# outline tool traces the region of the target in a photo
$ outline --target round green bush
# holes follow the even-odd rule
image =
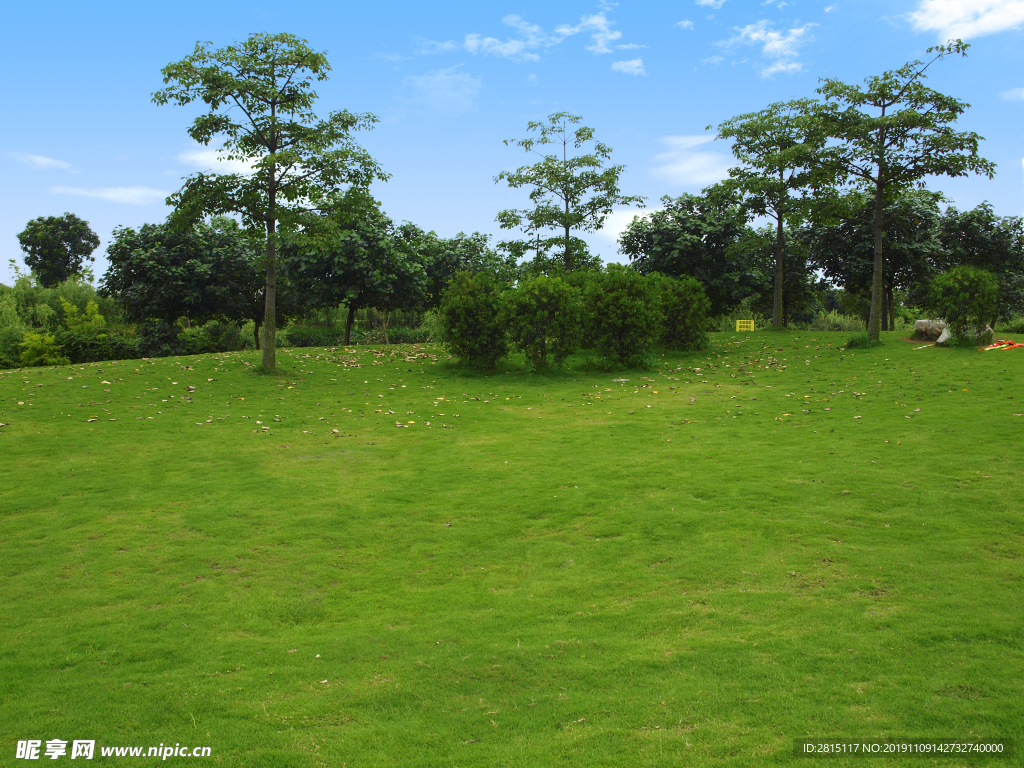
[[[463,271],[457,273],[443,293],[439,310],[439,318],[443,339],[448,348],[468,366],[483,369],[491,368],[507,353],[508,345],[506,329],[503,322],[504,310],[504,286],[487,273],[474,273]]]
[[[705,329],[710,302],[701,283],[691,276],[675,278],[659,273],[651,273],[646,279],[653,282],[659,292],[663,321],[660,341],[665,347],[678,350],[695,350],[707,348],[709,342]]]
[[[560,364],[570,355],[579,349],[582,337],[583,317],[582,299],[579,291],[559,277],[539,276],[520,285],[508,295],[507,309],[508,331],[517,348],[525,352],[528,361],[536,368],[547,367],[549,351],[556,364]]]
[[[934,315],[946,321],[953,336],[961,342],[979,337],[980,331],[998,313],[999,282],[995,275],[983,269],[967,265],[954,268],[934,278],[929,289],[926,308]]]
[[[595,350],[615,363],[627,365],[647,365],[653,349],[661,334],[662,322],[660,292],[655,282],[647,279],[637,271],[617,264],[609,264],[605,272],[593,275],[587,282],[583,293],[587,321]]]

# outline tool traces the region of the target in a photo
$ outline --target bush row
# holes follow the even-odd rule
[[[676,279],[655,273],[645,276],[632,269],[613,264],[600,271],[576,271],[560,277],[541,276],[520,282],[514,289],[485,274],[464,272],[457,274],[443,296],[438,315],[442,340],[469,367],[491,368],[513,348],[525,353],[529,365],[538,368],[560,363],[580,348],[592,349],[613,364],[646,365],[656,345],[677,349],[698,349],[707,346],[705,326],[710,304],[701,285],[693,278]]]

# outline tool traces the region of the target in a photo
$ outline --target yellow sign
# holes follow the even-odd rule
[[[736,332],[745,331],[753,331],[755,328],[753,320],[736,320]]]

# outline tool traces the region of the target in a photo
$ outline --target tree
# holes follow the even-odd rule
[[[813,111],[826,134],[836,140],[820,154],[821,167],[832,171],[841,181],[851,180],[871,191],[874,208],[872,224],[874,247],[868,334],[873,341],[879,338],[884,288],[885,259],[884,255],[885,203],[931,174],[958,177],[977,172],[991,178],[994,173],[994,164],[978,155],[979,136],[973,132],[956,132],[951,126],[970,105],[926,87],[923,83],[930,64],[951,54],[965,55],[969,46],[958,40],[927,50],[936,54],[928,63],[915,60],[898,69],[867,78],[863,88],[826,78],[817,90],[827,101]]]
[[[774,104],[758,112],[740,115],[720,124],[718,130],[718,139],[733,139],[732,153],[744,165],[729,170],[732,183],[746,195],[745,206],[755,214],[768,216],[775,221],[772,327],[777,328],[785,327],[784,286],[786,279],[786,242],[784,227],[799,227],[809,207],[807,191],[818,184],[821,176],[814,159],[823,142],[821,123],[812,118],[811,101],[806,99]]]
[[[768,315],[774,312],[777,297],[777,289],[781,282],[781,326],[785,326],[792,320],[806,321],[811,319],[820,302],[820,295],[826,284],[815,278],[814,269],[808,260],[806,244],[800,237],[794,237],[794,231],[788,226],[783,229],[784,251],[786,255],[783,274],[780,279],[776,272],[777,264],[778,231],[769,226],[757,230],[748,227],[731,251],[734,259],[748,265],[752,278],[750,306],[757,313]]]
[[[186,231],[167,224],[144,224],[138,230],[127,227],[117,227],[107,251],[110,266],[102,281],[101,292],[117,300],[127,320],[134,321],[156,320],[173,327],[180,318],[187,318],[190,323],[201,324],[217,317],[229,320],[250,319],[252,299],[251,294],[255,272],[251,241],[237,229],[215,220],[213,224],[202,223]]]
[[[426,271],[427,285],[423,306],[429,309],[436,308],[446,287],[458,271],[488,272],[504,282],[511,282],[517,273],[515,256],[500,256],[489,244],[489,236],[478,232],[467,235],[461,232],[450,238],[438,237],[434,231],[425,232],[414,224],[406,222],[398,228],[404,238],[411,246]]]
[[[311,307],[323,309],[345,304],[348,310],[344,343],[349,345],[355,313],[359,309],[372,307],[381,310],[412,309],[421,305],[427,293],[427,273],[417,256],[413,239],[405,236],[368,196],[352,193],[342,198],[336,198],[328,210],[302,232],[289,237],[283,244],[281,253],[284,270]]]
[[[211,213],[238,213],[246,226],[266,233],[263,367],[271,371],[276,367],[277,231],[292,232],[300,228],[310,212],[340,187],[368,187],[372,181],[389,178],[351,136],[354,131],[371,127],[378,119],[369,113],[332,112],[324,121],[317,118],[311,108],[318,95],[312,89],[313,80],[324,81],[330,68],[325,55],[309,48],[305,40],[283,34],[252,34],[244,43],[210,51],[210,44],[197,44],[194,54],[163,69],[164,83],[170,86],[153,94],[154,103],[185,105],[199,99],[208,105],[210,111],[195,120],[187,133],[204,146],[219,136],[224,141],[220,159],[251,163],[252,173],[215,174],[197,173],[187,179],[183,188],[167,199],[175,207],[174,222],[183,226]]]
[[[25,255],[24,261],[44,287],[54,287],[75,275],[81,274],[84,260],[93,261],[91,254],[100,244],[100,239],[90,228],[88,223],[70,212],[61,216],[39,217],[29,222],[17,238]]]
[[[636,217],[619,238],[620,251],[630,259],[640,273],[660,272],[673,277],[692,276],[702,284],[710,301],[710,314],[715,316],[727,313],[749,295],[759,277],[751,268],[747,254],[736,246],[746,230],[747,217],[734,191],[721,186],[712,186],[701,195],[684,194],[675,199],[665,196],[661,201],[664,208],[644,217]]]
[[[1000,283],[998,315],[1007,319],[1014,314],[1024,311],[1024,220],[1020,217],[997,217],[989,203],[984,202],[971,210],[962,212],[950,205],[941,219],[939,237],[944,250],[945,261],[948,266],[970,265],[984,269],[996,275]],[[996,316],[987,319],[994,325]]]
[[[945,258],[939,236],[941,195],[927,190],[910,190],[887,202],[883,210],[883,218],[886,223],[882,244],[887,255],[883,267],[880,316],[881,330],[892,330],[895,318],[895,291],[905,291],[920,302],[932,277],[940,271]],[[809,224],[798,233],[798,238],[806,247],[812,264],[830,280],[852,295],[871,296],[873,281],[876,208],[872,194],[855,190],[840,198],[836,205],[837,218],[835,224]]]
[[[991,272],[969,265],[962,265],[954,268],[936,277],[932,282],[928,293],[927,306],[936,316],[946,320],[954,337],[961,341],[985,338],[984,323],[997,312],[998,304],[999,281]]]
[[[582,118],[565,112],[549,114],[546,122],[529,122],[526,130],[538,132],[539,136],[516,140],[504,140],[505,146],[517,146],[540,157],[540,161],[531,166],[523,166],[514,171],[502,171],[495,179],[496,183],[503,180],[512,188],[532,187],[529,197],[534,206],[532,210],[503,210],[496,219],[503,229],[522,228],[536,236],[538,255],[542,248],[561,245],[564,271],[574,269],[574,254],[573,231],[598,231],[615,205],[642,205],[644,197],[620,195],[618,184],[624,165],[604,167],[610,158],[612,150],[601,142],[595,142],[593,129],[587,127],[571,128],[582,123]],[[569,157],[569,146],[581,151],[590,141],[594,143],[591,152]],[[562,235],[541,239],[540,233],[546,230],[560,230]],[[544,154],[537,149],[550,147],[557,149],[555,154]],[[534,248],[529,238],[525,242],[524,249]],[[560,158],[556,152],[561,146]]]

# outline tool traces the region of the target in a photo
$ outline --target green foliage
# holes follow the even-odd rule
[[[585,126],[573,128],[583,122],[581,117],[564,112],[550,114],[545,122],[530,121],[526,131],[537,131],[537,136],[519,140],[504,140],[505,146],[517,146],[529,153],[541,154],[541,160],[533,165],[499,173],[494,182],[505,180],[511,188],[532,187],[529,195],[533,209],[500,211],[496,219],[503,229],[523,229],[530,235],[525,242],[528,249],[532,238],[540,241],[540,232],[554,230],[556,235],[543,239],[543,246],[538,245],[537,250],[560,247],[565,272],[580,266],[574,260],[573,231],[598,231],[615,206],[642,205],[644,197],[620,195],[618,184],[624,165],[604,167],[610,158],[612,149],[600,142],[594,141],[594,130]],[[583,150],[592,142],[593,146],[589,152],[570,156],[570,149]],[[542,154],[548,146],[555,150],[550,154]]]
[[[120,329],[105,331],[86,330],[82,331],[65,330],[58,330],[54,335],[64,354],[75,364],[102,361],[135,359],[141,356],[138,350],[138,340],[133,329]]]
[[[616,264],[609,264],[605,272],[596,274],[587,282],[584,292],[585,311],[596,351],[613,363],[630,366],[648,365],[650,355],[661,334],[662,317],[659,286],[633,269]]]
[[[64,325],[69,331],[85,333],[94,332],[105,326],[105,318],[99,313],[98,304],[94,301],[87,302],[84,314],[76,306],[62,297],[59,296],[64,314]]]
[[[93,261],[91,254],[100,243],[100,239],[90,228],[87,222],[70,213],[60,216],[40,217],[29,222],[24,230],[17,236],[25,257],[25,263],[44,287],[54,287],[74,276],[82,273],[84,260]]]
[[[179,341],[183,354],[200,354],[225,352],[242,350],[250,340],[247,335],[243,335],[241,327],[236,323],[213,320],[202,326],[195,326],[182,330],[179,337]]]
[[[653,282],[659,294],[659,300],[663,321],[660,343],[667,348],[679,350],[695,350],[707,348],[709,342],[705,329],[710,303],[700,283],[692,277],[674,278],[656,273],[647,276],[647,280]]]
[[[265,335],[262,364],[268,371],[276,368],[276,282],[278,230],[294,234],[308,221],[310,204],[319,205],[341,187],[367,189],[372,181],[388,178],[371,156],[352,139],[352,132],[371,127],[378,120],[374,115],[336,111],[322,121],[313,113],[314,83],[325,80],[330,69],[325,53],[312,50],[305,41],[290,34],[253,33],[245,42],[212,51],[208,44],[198,43],[192,55],[163,69],[165,88],[152,95],[156,104],[204,102],[210,111],[196,118],[187,133],[204,146],[216,138],[222,142],[221,159],[251,162],[254,173],[223,174],[197,173],[187,179],[184,187],[169,198],[177,223],[193,224],[209,214],[239,213],[248,229],[265,232]]]
[[[163,357],[184,354],[180,338],[182,329],[179,325],[156,319],[150,319],[139,323],[136,329],[137,337],[137,349],[139,356],[148,358],[155,357]]]
[[[864,349],[882,346],[882,342],[880,340],[871,338],[867,333],[852,337],[847,341],[845,347],[848,349]]]
[[[438,314],[444,341],[448,348],[468,366],[481,369],[491,369],[508,351],[507,330],[503,321],[505,285],[486,273],[459,272],[454,277],[443,295]]]
[[[488,272],[503,282],[511,282],[517,274],[516,259],[511,255],[502,256],[489,246],[489,236],[476,232],[469,235],[461,232],[450,238],[441,238],[433,232],[425,232],[413,224],[405,223],[398,228],[403,239],[409,244],[417,260],[426,271],[426,284],[422,304],[428,308],[436,308],[440,302],[442,293],[458,271]]]
[[[62,354],[62,351],[53,334],[41,334],[30,331],[25,333],[20,345],[22,349],[20,360],[21,366],[28,367],[64,365],[70,364],[70,360]]]
[[[816,314],[810,325],[810,330],[821,331],[865,331],[865,323],[860,317],[842,313],[836,310]]]
[[[627,256],[640,273],[660,272],[673,277],[692,276],[701,283],[711,303],[710,315],[724,315],[740,303],[755,287],[763,284],[764,277],[750,260],[748,250],[736,246],[746,230],[747,214],[741,207],[736,193],[722,186],[707,188],[701,195],[684,194],[676,198],[662,197],[663,209],[633,220],[619,239],[620,251]]]
[[[288,345],[294,347],[336,347],[342,342],[343,330],[331,327],[317,326],[296,326],[288,326],[285,330]]]
[[[580,292],[561,278],[541,276],[520,284],[509,294],[506,307],[509,333],[517,348],[525,352],[527,360],[535,369],[547,367],[549,351],[556,364],[560,364],[580,347],[582,338],[583,308]]]
[[[157,320],[169,326],[186,317],[194,324],[202,324],[214,318],[238,320],[250,319],[253,313],[254,296],[260,291],[254,240],[238,229],[220,219],[183,229],[167,224],[144,224],[137,230],[127,227],[117,227],[107,251],[110,265],[103,279],[102,292],[116,300],[123,309],[126,319],[133,321]]]
[[[999,281],[991,272],[972,266],[959,266],[938,276],[932,281],[925,306],[933,315],[946,321],[953,336],[960,341],[978,338],[981,330],[997,311],[999,296]]]
[[[7,369],[19,367],[21,358],[21,345],[25,335],[25,326],[0,326],[0,369]]]

